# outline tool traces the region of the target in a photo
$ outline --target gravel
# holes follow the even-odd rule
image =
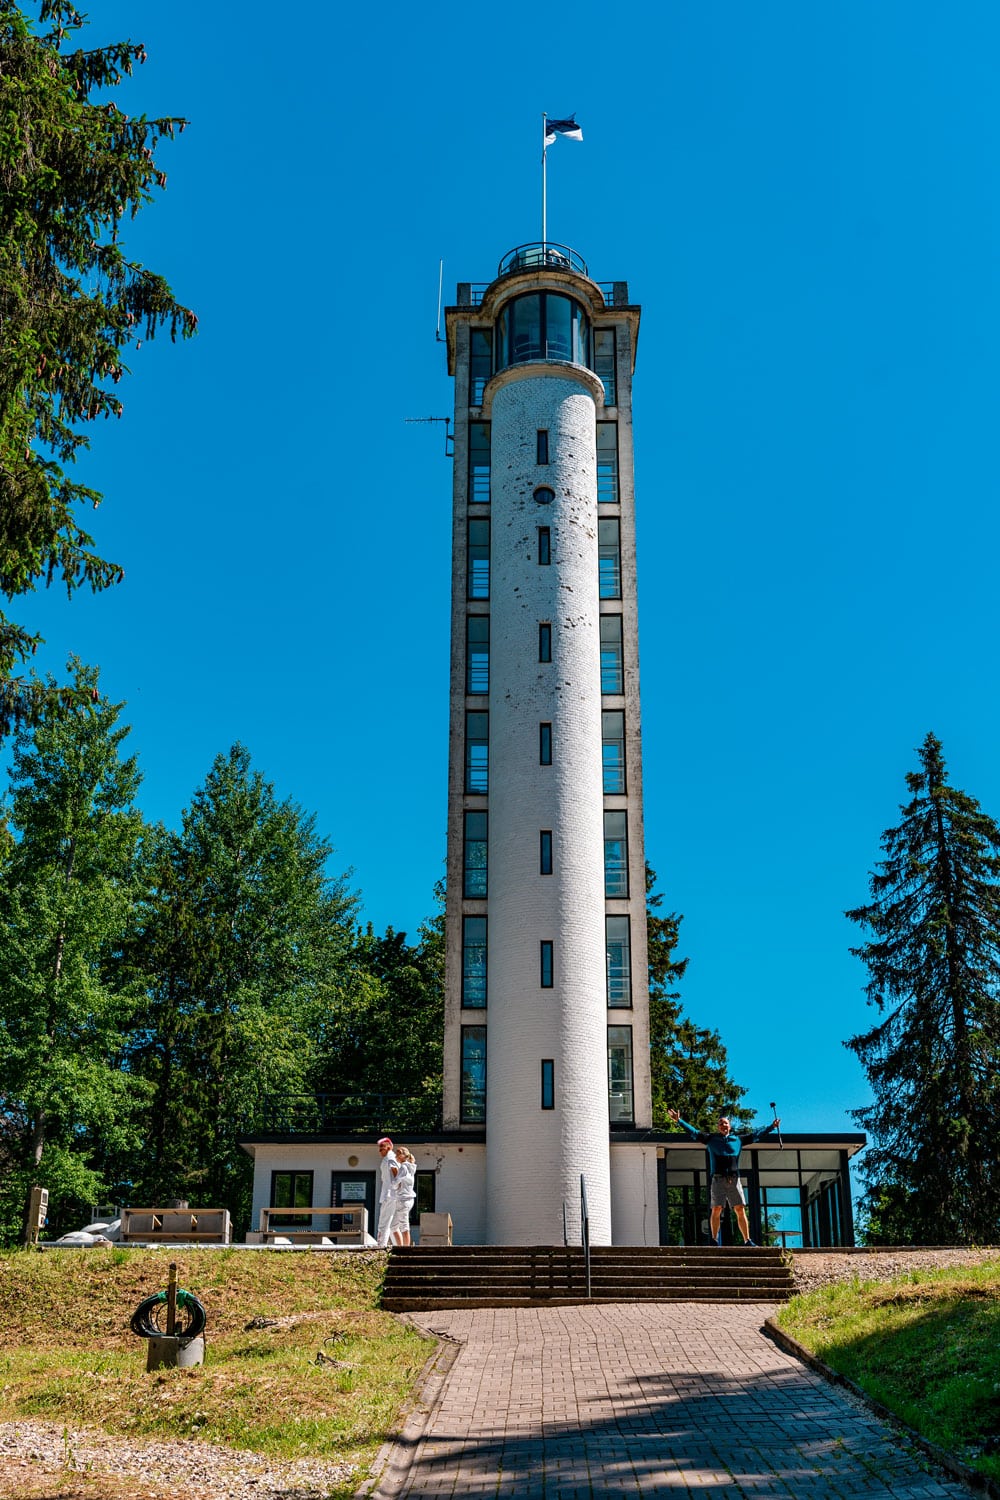
[[[791,1252],[795,1290],[802,1294],[835,1283],[854,1280],[867,1281],[886,1280],[915,1271],[946,1269],[980,1264],[986,1261],[1000,1259],[999,1248],[962,1249],[945,1247],[920,1249],[887,1247],[879,1250]]]
[[[64,1486],[75,1475],[125,1480],[133,1494],[147,1500],[183,1494],[190,1500],[324,1500],[331,1488],[357,1476],[358,1465],[310,1459],[280,1462],[249,1452],[192,1441],[149,1443],[115,1439],[93,1431],[70,1429],[58,1424],[29,1420],[0,1424],[0,1496],[39,1493],[36,1482],[44,1476],[57,1476]]]

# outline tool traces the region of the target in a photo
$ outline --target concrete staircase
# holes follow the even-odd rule
[[[397,1311],[463,1307],[504,1307],[587,1303],[584,1257],[582,1247],[522,1247],[458,1246],[392,1248],[380,1300],[384,1310]],[[768,1249],[664,1246],[660,1247],[594,1247],[591,1255],[591,1302],[675,1301],[720,1303],[785,1301],[793,1294],[792,1270],[779,1249]]]

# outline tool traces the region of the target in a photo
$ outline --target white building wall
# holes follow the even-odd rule
[[[491,1243],[562,1243],[564,1204],[572,1240],[579,1238],[580,1175],[586,1180],[592,1239],[611,1243],[604,912],[603,816],[594,376],[534,365],[514,368],[495,378],[492,394],[492,552],[490,682],[488,1049],[487,1054],[487,1233]],[[541,1110],[541,1060],[554,1062],[555,1109]],[[540,941],[554,943],[554,988],[540,987]],[[539,874],[539,831],[553,833],[553,874]],[[539,765],[539,723],[552,723],[553,764]],[[552,624],[552,663],[538,662],[538,625]],[[538,563],[538,526],[550,527],[552,565]],[[550,463],[536,464],[536,432],[548,430]],[[554,503],[542,505],[533,498],[539,485],[555,491]]]
[[[631,1142],[611,1147],[611,1207],[613,1243],[617,1246],[654,1246],[659,1244],[659,1226],[656,1146]]]

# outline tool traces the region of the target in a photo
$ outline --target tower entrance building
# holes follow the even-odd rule
[[[494,1243],[554,1243],[579,1238],[582,1178],[594,1243],[612,1242],[611,1130],[643,1129],[651,1124],[631,394],[640,313],[623,282],[597,283],[576,251],[548,243],[521,246],[504,257],[491,284],[459,284],[457,305],[447,310],[448,361],[455,387],[444,1129],[485,1135],[486,1239]]]

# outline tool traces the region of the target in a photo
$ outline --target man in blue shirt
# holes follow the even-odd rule
[[[732,1134],[730,1119],[719,1117],[717,1132],[709,1133],[700,1131],[682,1119],[676,1109],[668,1109],[667,1113],[670,1119],[681,1126],[689,1136],[704,1143],[709,1151],[711,1170],[711,1236],[713,1243],[721,1245],[721,1222],[723,1209],[727,1204],[733,1208],[745,1245],[752,1246],[746,1212],[744,1190],[739,1174],[739,1159],[743,1144],[753,1142],[778,1129],[781,1119],[776,1117],[771,1124],[743,1137]]]

